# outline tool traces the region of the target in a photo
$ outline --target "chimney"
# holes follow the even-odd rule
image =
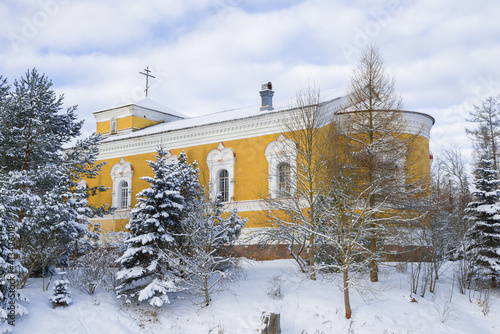
[[[262,84],[261,91],[259,92],[262,100],[262,106],[260,107],[260,111],[272,110],[274,109],[272,105],[272,98],[274,94],[274,91],[272,90],[272,86],[271,82],[266,83]]]

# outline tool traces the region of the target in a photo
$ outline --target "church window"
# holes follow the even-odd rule
[[[221,194],[222,200],[223,202],[227,202],[229,199],[229,174],[227,170],[224,169],[219,171],[218,180],[218,193]]]
[[[120,201],[119,199],[120,204],[119,208],[122,209],[126,209],[128,206],[128,185],[127,181],[122,181],[120,184]]]
[[[290,182],[291,184],[290,177],[290,165],[287,163],[281,163],[278,168],[278,193],[279,197],[286,197],[290,196],[291,191]]]
[[[207,156],[207,164],[210,172],[209,187],[209,194],[211,199],[215,199],[219,192],[223,195],[223,201],[226,202],[234,201],[234,192],[235,180],[234,173],[236,157],[234,151],[230,148],[225,147],[223,143],[220,143],[217,148],[209,152]]]
[[[112,192],[112,207],[116,208],[119,210],[128,209],[131,207],[132,189],[132,179],[134,171],[132,164],[128,162],[122,157],[119,162],[112,166],[111,171],[112,185],[113,183]]]
[[[288,197],[294,194],[295,187],[297,178],[296,174],[297,154],[297,145],[293,140],[285,138],[283,134],[280,134],[276,140],[269,143],[266,148],[265,153],[268,163],[268,197],[271,198]]]

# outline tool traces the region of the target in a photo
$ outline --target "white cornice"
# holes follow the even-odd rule
[[[182,118],[177,116],[169,114],[165,112],[151,109],[136,105],[128,105],[120,107],[96,112],[93,113],[97,123],[103,122],[111,120],[112,117],[116,117],[118,119],[134,116],[151,120],[159,122],[177,120]]]
[[[291,116],[295,109],[288,109],[263,113],[245,118],[230,120],[161,132],[141,135],[139,130],[133,137],[113,140],[111,136],[99,146],[99,159],[103,160],[155,152],[158,145],[162,145],[170,150],[221,142],[255,137],[265,135],[278,134],[284,131],[284,121]],[[408,123],[409,132],[429,138],[434,119],[428,115],[416,112],[404,111],[404,116]],[[343,100],[338,98],[323,106],[332,115],[339,107]]]
[[[155,152],[158,145],[163,145],[169,149],[174,149],[183,148],[231,140],[241,139],[254,137],[271,134],[277,134],[283,131],[283,120],[288,110],[277,113],[267,113],[248,118],[209,124],[169,131],[113,141],[109,141],[102,143],[99,147],[99,159],[105,160],[107,159]]]

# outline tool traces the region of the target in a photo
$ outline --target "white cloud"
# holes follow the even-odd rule
[[[463,130],[468,109],[490,95],[500,93],[500,69],[497,64],[500,58],[499,25],[500,4],[489,0],[442,2],[431,0],[379,0],[375,1],[283,0],[278,1],[208,0],[151,0],[147,1],[125,0],[66,0],[12,1],[0,3],[0,28],[4,33],[0,40],[0,73],[12,80],[19,77],[29,68],[35,67],[52,78],[57,93],[65,93],[67,105],[78,104],[81,117],[86,119],[86,132],[94,129],[92,112],[138,99],[143,93],[144,79],[138,72],[149,66],[157,77],[151,84],[150,97],[181,112],[193,115],[258,104],[260,83],[273,81],[277,100],[291,100],[298,89],[312,83],[324,90],[346,86],[358,50],[368,43],[377,43],[386,61],[387,68],[396,78],[397,88],[405,99],[405,106],[409,109],[430,113],[437,120],[432,133],[434,148],[452,140],[470,147]],[[351,53],[344,51],[349,45]]]

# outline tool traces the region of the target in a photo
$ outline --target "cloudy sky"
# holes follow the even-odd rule
[[[85,135],[96,130],[92,112],[137,101],[144,97],[144,77],[138,73],[148,66],[156,77],[151,83],[149,98],[187,115],[192,116],[260,104],[258,91],[262,82],[273,81],[275,100],[292,101],[297,89],[313,84],[323,90],[345,87],[362,48],[369,44],[378,45],[388,70],[396,79],[396,88],[403,98],[405,108],[430,114],[437,120],[432,132],[431,146],[436,156],[441,147],[456,142],[470,153],[469,144],[464,131],[468,111],[487,97],[500,94],[500,2],[493,0],[466,1],[422,0],[145,0],[1,0],[0,5],[0,74],[12,81],[34,66],[53,80],[55,92],[65,93],[65,106],[77,104],[80,117],[86,120]]]

